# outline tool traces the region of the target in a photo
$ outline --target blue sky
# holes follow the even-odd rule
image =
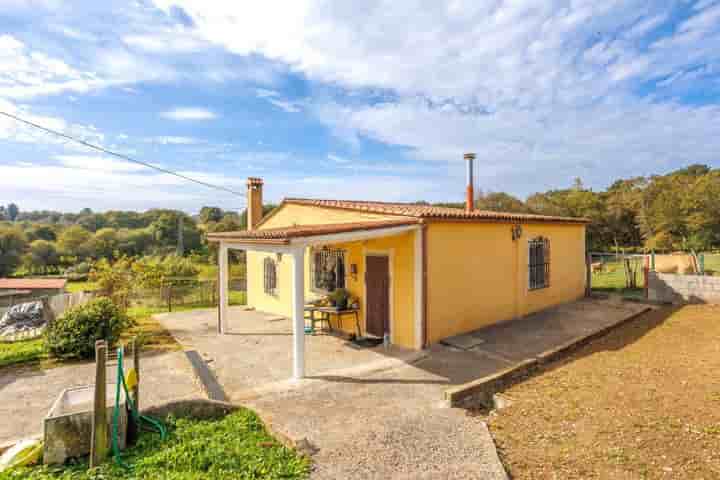
[[[5,0],[0,15],[0,109],[154,164],[243,192],[246,176],[263,176],[269,201],[294,196],[412,201],[420,199],[462,201],[464,191],[462,152],[477,152],[477,187],[485,191],[507,191],[521,197],[537,191],[567,187],[578,176],[592,188],[603,188],[616,178],[664,172],[693,163],[720,165],[720,0],[640,1],[551,0],[481,1],[255,1],[173,0],[113,1]],[[0,185],[3,203],[14,201],[24,209],[94,210],[169,207],[194,212],[204,205],[243,209],[244,200],[98,154],[0,118]]]

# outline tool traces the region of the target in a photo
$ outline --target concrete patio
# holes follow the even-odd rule
[[[221,336],[217,332],[217,310],[205,309],[174,313],[156,314],[155,318],[165,327],[186,350],[195,350],[207,364],[221,385],[229,400],[242,400],[276,385],[281,389],[293,375],[293,337],[291,320],[277,315],[268,314],[239,307],[229,307],[226,331]],[[314,335],[305,335],[306,380],[319,379],[329,375],[360,373],[397,366],[425,355],[421,352],[416,352],[396,347],[361,348],[335,335],[319,332]]]
[[[436,344],[422,352],[410,352],[393,348],[354,349],[341,339],[328,335],[306,336],[307,377],[297,381],[286,381],[292,374],[292,338],[290,320],[234,307],[230,309],[230,327],[227,335],[217,334],[217,311],[209,310],[164,314],[157,317],[187,349],[197,350],[204,358],[231,400],[238,401],[257,411],[272,424],[274,430],[314,448],[314,479],[397,479],[464,478],[507,479],[498,459],[493,441],[482,418],[468,416],[463,409],[449,408],[443,399],[445,391],[499,371],[541,352],[600,330],[635,315],[647,307],[641,304],[585,299],[448,340],[451,345]]]

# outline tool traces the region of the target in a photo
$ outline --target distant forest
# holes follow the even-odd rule
[[[480,193],[475,207],[486,210],[531,213],[589,218],[592,222],[588,229],[588,245],[592,250],[638,249],[673,250],[678,249],[703,251],[720,247],[720,170],[701,165],[694,165],[668,174],[617,180],[606,190],[594,191],[585,187],[580,178],[569,188],[533,194],[524,201],[503,192]],[[87,264],[100,259],[115,260],[123,256],[136,257],[193,254],[202,261],[214,262],[214,249],[205,242],[205,233],[246,229],[246,212],[224,211],[216,207],[203,207],[198,215],[192,216],[177,210],[159,209],[144,212],[126,211],[93,212],[89,207],[77,213],[63,213],[52,211],[23,211],[17,204],[0,206],[0,277],[12,274],[45,274],[71,271],[81,263]],[[460,203],[439,203],[439,205],[463,208]],[[264,211],[270,211],[274,205],[264,205]]]
[[[196,217],[177,210],[157,209],[144,212],[126,211],[110,211],[98,213],[87,208],[77,213],[63,213],[52,211],[24,211],[15,204],[0,207],[0,276],[15,274],[38,274],[71,273],[75,270],[87,270],[93,261],[106,259],[112,262],[122,257],[163,256],[174,254],[186,255],[191,253],[200,261],[214,261],[214,250],[205,240],[205,233],[246,229],[246,214],[226,211],[216,207],[203,207]]]
[[[503,192],[481,193],[476,201],[476,208],[487,210],[530,213],[589,218],[592,222],[588,228],[588,246],[593,250],[608,250],[613,251],[617,248],[668,250],[708,250],[720,247],[720,169],[713,169],[704,165],[693,165],[667,174],[617,180],[604,191],[594,191],[585,187],[581,179],[577,179],[571,188],[555,190],[533,194],[524,201]],[[446,206],[462,207],[462,204],[445,203]]]

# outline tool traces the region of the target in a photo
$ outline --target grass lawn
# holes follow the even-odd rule
[[[35,362],[46,358],[46,353],[44,349],[42,339],[31,340],[9,343],[0,343],[0,367],[8,366],[19,363]]]
[[[169,351],[176,350],[181,348],[169,332],[162,327],[152,316],[157,313],[167,312],[167,307],[132,306],[128,310],[128,314],[135,322],[135,326],[131,328],[122,335],[121,342],[128,342],[137,336],[142,343],[143,348],[157,350]],[[45,368],[62,363],[55,360],[49,359],[43,345],[43,339],[32,340],[10,343],[0,343],[0,367],[42,361]],[[229,305],[244,305],[246,301],[246,292],[231,291],[229,297]],[[173,306],[173,311],[183,311],[201,308],[214,308],[208,304],[189,304]]]
[[[704,254],[704,266],[706,270],[712,270],[714,275],[720,275],[720,254]]]
[[[87,281],[69,281],[66,285],[66,291],[70,293],[85,291],[91,291],[96,289],[97,287],[95,282]]]
[[[615,262],[611,263],[607,263],[604,270],[601,272],[592,273],[592,290],[607,293],[619,293],[628,298],[634,297],[639,298],[644,297],[644,292],[643,288],[644,282],[642,269],[639,270],[637,276],[637,285],[641,288],[631,289],[626,288],[626,281],[623,267],[620,262]]]
[[[259,418],[250,410],[242,409],[218,420],[205,421],[186,419],[168,419],[169,435],[165,442],[161,442],[158,434],[144,433],[136,446],[124,452],[123,459],[132,468],[127,471],[110,460],[92,472],[88,472],[86,460],[64,467],[38,467],[19,469],[6,473],[0,473],[0,480],[89,480],[93,479],[202,480],[248,479],[300,479],[308,477],[310,461],[284,446],[268,434]]]
[[[514,479],[565,479],[720,478],[720,380],[716,374],[720,367],[720,350],[716,342],[720,334],[720,307],[707,305],[676,308],[667,307],[648,313],[578,351],[569,359],[550,365],[541,373],[508,389],[505,393],[512,403],[506,408],[490,415],[489,424],[504,463]]]

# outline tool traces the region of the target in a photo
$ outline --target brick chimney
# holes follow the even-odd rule
[[[250,177],[247,180],[247,230],[254,230],[257,225],[263,217],[263,201],[262,196],[263,186],[263,182],[262,178]]]
[[[467,172],[466,202],[466,211],[470,212],[470,211],[474,210],[474,167],[475,153],[465,153],[464,158],[466,162]]]

